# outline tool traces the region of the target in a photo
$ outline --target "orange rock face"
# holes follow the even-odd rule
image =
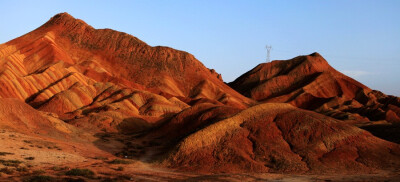
[[[106,82],[112,82],[118,86],[143,89],[145,87],[156,92],[164,92],[174,96],[195,97],[204,92],[201,96],[207,96],[211,99],[223,102],[230,102],[244,108],[251,100],[245,98],[224,84],[220,76],[213,70],[208,69],[191,54],[166,47],[152,47],[137,38],[127,34],[108,29],[94,29],[81,20],[76,19],[66,13],[62,13],[55,16],[42,26],[30,33],[4,44],[1,49],[5,71],[11,71],[14,77],[29,75],[35,75],[53,67],[58,70],[69,69],[64,74],[54,74],[65,76],[69,73],[79,73],[95,81]],[[17,88],[11,92],[20,94],[16,95],[23,98],[36,91],[35,87],[32,91],[16,92],[21,88]],[[203,90],[203,86],[208,88],[213,90]],[[208,92],[222,92],[225,94],[212,93]],[[49,85],[43,82],[43,86]],[[60,79],[58,76],[53,79]]]
[[[54,114],[37,111],[25,103],[20,101],[17,99],[5,98],[7,99],[1,98],[0,101],[0,128],[27,134],[40,135],[57,137],[62,138],[70,138],[77,132],[77,128],[74,127],[57,118]]]
[[[274,61],[270,63],[264,63],[259,65],[250,71],[244,74],[229,84],[233,88],[244,95],[252,98],[260,102],[274,102],[289,103],[297,107],[316,111],[338,119],[367,121],[370,120],[388,120],[394,122],[400,122],[397,118],[400,114],[398,110],[400,103],[398,98],[386,95],[377,91],[373,91],[364,85],[332,68],[322,56],[316,53],[306,56],[301,56],[285,61]]]
[[[96,29],[66,13],[62,13],[55,16],[42,26],[32,32],[1,45],[0,46],[0,97],[7,98],[17,98],[42,111],[55,113],[62,119],[67,120],[83,118],[97,118],[99,113],[116,111],[111,118],[113,126],[98,125],[102,128],[115,128],[123,120],[129,118],[159,117],[165,114],[176,113],[199,100],[222,105],[224,104],[244,109],[254,102],[233,90],[223,82],[221,76],[213,70],[208,69],[191,54],[166,47],[152,47],[137,38],[127,34],[108,29]]]
[[[168,166],[186,170],[197,171],[232,172],[281,172],[298,173],[309,172],[313,173],[346,171],[352,173],[371,171],[375,169],[391,168],[400,165],[400,146],[377,138],[363,130],[326,116],[317,113],[296,108],[288,104],[267,103],[255,106],[240,112],[233,116],[209,125],[183,139],[169,155],[164,163]]]
[[[81,161],[93,161],[96,154],[104,154],[139,160],[160,167],[167,167],[196,173],[237,172],[250,173],[261,172],[310,173],[369,173],[381,170],[392,170],[400,165],[400,145],[375,137],[370,133],[353,125],[370,120],[384,120],[383,124],[400,124],[400,99],[371,89],[335,70],[317,53],[288,60],[261,64],[228,85],[223,82],[221,75],[214,70],[207,68],[191,54],[166,47],[151,47],[134,36],[108,29],[96,29],[66,13],[55,16],[39,28],[25,35],[0,45],[0,128],[21,134],[25,137],[41,138],[55,143],[60,142],[67,150],[63,152],[75,156],[73,166],[90,166]],[[103,167],[114,170],[108,162],[100,161]],[[11,140],[6,143],[14,150],[16,144]],[[38,149],[42,160],[46,159],[43,154],[45,149]],[[373,128],[374,132],[380,132],[380,128]],[[356,122],[344,122],[340,120],[352,120]],[[126,167],[130,170],[136,167]]]

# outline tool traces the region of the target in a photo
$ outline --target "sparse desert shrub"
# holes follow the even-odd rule
[[[53,166],[51,169],[55,171],[62,171],[67,170],[70,168],[68,167],[63,167],[57,166]]]
[[[20,166],[16,168],[17,171],[22,172],[27,172],[30,170],[25,166]]]
[[[34,160],[36,158],[34,157],[27,157],[23,159],[27,160]]]
[[[38,175],[39,176],[34,176],[30,177],[23,181],[30,182],[51,182],[56,180],[54,178],[50,176]]]
[[[124,167],[120,166],[115,170],[120,171],[124,171]]]
[[[31,144],[33,142],[28,140],[23,140],[23,142]]]
[[[107,163],[112,164],[130,164],[133,162],[126,160],[119,159],[115,159]]]
[[[69,176],[76,176],[91,177],[94,175],[94,172],[88,169],[84,169],[74,168],[76,169],[72,169],[66,172],[65,174]]]
[[[23,162],[16,160],[4,160],[0,159],[0,163],[4,165],[5,166],[7,166],[18,167],[19,165],[20,164]]]
[[[11,155],[15,154],[14,153],[4,152],[0,152],[0,156]]]
[[[94,158],[94,159],[99,160],[108,160],[108,158],[107,157],[97,156],[95,157]]]
[[[4,167],[5,168],[1,168],[0,171],[1,172],[7,174],[13,174],[15,170],[14,168]]]

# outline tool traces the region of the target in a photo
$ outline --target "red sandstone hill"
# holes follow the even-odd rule
[[[83,85],[92,85],[96,82],[110,82],[120,87],[146,90],[169,97],[186,97],[194,99],[205,98],[229,105],[245,108],[251,101],[236,92],[222,82],[222,78],[213,70],[208,69],[192,55],[186,52],[175,50],[171,48],[158,46],[153,48],[137,38],[127,34],[108,29],[95,29],[81,20],[76,19],[66,13],[62,13],[55,16],[42,26],[27,34],[4,44],[0,46],[1,70],[0,70],[3,87],[1,97],[17,97],[37,106],[54,95],[69,88],[76,83]],[[54,86],[62,82],[68,82],[64,88],[50,89],[48,88]]]
[[[265,172],[310,173],[333,172],[360,173],[376,171],[378,169],[397,168],[400,164],[400,145],[383,140],[373,136],[369,132],[335,119],[310,111],[299,109],[288,104],[278,103],[266,103],[251,107],[225,119],[220,119],[216,122],[203,127],[199,130],[189,134],[172,149],[164,161],[164,165],[184,170],[210,172]],[[216,115],[214,108],[209,115]],[[183,119],[180,121],[190,123],[190,120]],[[207,114],[202,113],[201,118],[206,118]],[[181,122],[178,126],[185,126]],[[172,123],[180,123],[173,120]]]
[[[18,100],[19,99],[6,98],[8,99],[0,98],[0,128],[27,134],[34,134],[48,136],[55,136],[64,138],[69,138],[75,134],[76,134],[77,130],[76,128],[72,126],[67,124],[63,121],[56,118],[50,113],[41,112],[34,109],[25,103]]]
[[[108,29],[95,29],[81,20],[77,19],[66,13],[56,15],[39,28],[20,37],[0,45],[0,97],[6,98],[10,97],[22,100],[39,110],[57,114],[60,118],[72,123],[91,123],[88,127],[94,124],[98,127],[105,129],[120,128],[119,124],[126,120],[134,123],[138,120],[144,119],[151,122],[165,114],[177,113],[191,105],[205,102],[242,108],[248,107],[253,101],[243,96],[232,89],[223,82],[221,76],[214,71],[207,68],[189,53],[162,46],[152,47],[137,38],[127,34]]]
[[[297,107],[316,111],[335,118],[347,120],[386,120],[390,122],[400,122],[400,98],[392,96],[388,96],[378,91],[372,90],[364,85],[332,68],[324,58],[317,52],[307,56],[301,56],[285,61],[273,61],[269,63],[264,63],[257,66],[248,72],[244,74],[229,84],[233,88],[244,95],[260,102],[278,102],[289,103]]]
[[[234,89],[226,85],[214,70],[210,70],[188,53],[165,47],[152,47],[133,36],[108,29],[96,29],[66,13],[55,16],[42,26],[32,32],[0,45],[0,118],[1,136],[11,132],[22,133],[24,138],[6,138],[7,149],[26,148],[25,138],[33,137],[37,140],[47,140],[59,144],[66,150],[61,153],[74,156],[74,160],[59,158],[59,151],[46,151],[41,148],[30,148],[29,152],[22,151],[21,155],[42,153],[41,162],[36,166],[49,168],[52,164],[47,153],[52,153],[53,159],[65,165],[89,166],[107,180],[107,174],[127,175],[137,168],[137,164],[127,167],[126,172],[117,170],[112,163],[99,160],[95,155],[118,156],[152,163],[149,172],[133,171],[146,176],[137,180],[149,179],[148,173],[158,175],[162,170],[154,171],[151,167],[167,167],[196,173],[241,172],[251,173],[256,172],[317,173],[335,172],[342,173],[367,173],[394,169],[400,165],[400,145],[377,138],[367,131],[337,119],[375,120],[384,119],[394,123],[399,121],[399,98],[374,91],[335,70],[317,53],[307,56],[301,56],[288,61],[276,61],[258,66],[230,84]],[[264,103],[260,102],[288,102],[296,107],[282,103]],[[76,140],[67,142],[59,138],[72,138]],[[53,176],[62,174],[53,171]],[[162,181],[170,178],[155,178]],[[311,110],[307,111],[297,107]]]

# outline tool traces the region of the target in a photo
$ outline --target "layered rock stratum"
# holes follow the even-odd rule
[[[244,95],[260,102],[270,102],[289,103],[297,107],[310,110],[313,110],[338,119],[345,120],[373,121],[384,120],[394,123],[400,122],[400,98],[386,95],[379,91],[373,90],[353,79],[343,74],[331,67],[325,59],[319,53],[314,53],[306,56],[301,56],[288,60],[265,63],[260,64],[248,72],[244,74],[229,84],[233,88]]]
[[[15,155],[7,158],[12,159],[29,155],[38,159],[26,163],[34,168],[46,169],[45,173],[56,178],[65,178],[66,173],[59,173],[54,170],[47,170],[62,165],[77,168],[87,167],[97,172],[97,179],[111,180],[126,180],[126,175],[133,174],[128,180],[150,180],[148,173],[153,175],[152,180],[186,180],[202,178],[201,174],[220,173],[239,173],[247,176],[227,175],[232,180],[271,179],[270,176],[253,176],[249,174],[268,174],[272,173],[295,174],[362,174],[371,173],[397,175],[396,169],[400,166],[400,147],[396,127],[400,120],[400,99],[371,89],[332,68],[322,56],[317,53],[288,60],[260,64],[231,83],[224,83],[220,74],[206,67],[191,54],[163,46],[151,46],[131,35],[109,29],[96,29],[66,13],[56,15],[39,28],[20,37],[0,45],[0,112],[1,142],[0,165],[9,164],[1,155]],[[10,169],[0,167],[0,171],[6,171],[8,179],[20,180],[22,176],[35,176],[34,172],[23,170],[18,165],[14,165],[16,172],[8,174]],[[220,180],[227,177],[215,176],[205,180]],[[116,168],[116,164],[128,164],[128,168]],[[127,162],[114,162],[119,157],[123,157]],[[184,172],[168,172],[166,168]],[[394,133],[390,138],[383,134]],[[93,181],[93,176],[83,176]]]

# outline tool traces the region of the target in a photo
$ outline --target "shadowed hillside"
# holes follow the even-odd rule
[[[343,120],[373,121],[384,120],[394,123],[400,122],[400,100],[398,97],[388,96],[378,91],[372,90],[364,85],[332,68],[324,58],[317,52],[307,56],[301,56],[285,61],[274,61],[270,63],[262,63],[229,84],[233,88],[244,95],[260,102],[272,102],[289,103],[297,107],[316,111],[335,118]]]
[[[399,174],[400,158],[400,147],[395,127],[400,121],[400,99],[373,90],[335,70],[317,53],[288,60],[261,64],[228,85],[223,82],[221,75],[206,67],[192,55],[186,52],[160,46],[152,47],[132,35],[108,29],[96,29],[66,13],[56,15],[39,28],[20,37],[0,45],[0,178],[10,181],[95,181],[148,181],[207,180],[212,181],[237,180],[241,181],[279,179],[296,174],[305,179],[333,179],[323,175],[352,175],[349,179],[375,174],[372,179],[393,179]]]

